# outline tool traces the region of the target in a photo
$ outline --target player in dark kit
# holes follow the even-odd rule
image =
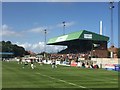
[[[52,62],[52,68],[57,68],[56,63],[56,61],[54,59]]]

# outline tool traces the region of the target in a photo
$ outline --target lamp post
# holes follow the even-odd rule
[[[110,2],[110,8],[109,6],[111,13],[111,49],[113,45],[114,47],[113,36],[114,38],[113,33],[113,10],[114,6],[113,3],[115,2]],[[113,51],[111,51],[111,58],[113,58]]]
[[[66,24],[65,26],[65,21],[61,22],[63,23],[63,35],[65,35],[65,28]],[[64,50],[64,45],[63,48]]]
[[[44,29],[45,38],[44,45],[44,56],[46,59],[45,51],[46,53],[46,35],[47,31],[48,30]]]
[[[66,24],[65,26],[65,21],[61,22],[63,23],[63,35],[65,35],[65,28]]]
[[[113,3],[115,2],[110,2],[110,8],[109,6],[111,13],[111,46],[113,46],[114,45],[113,40],[113,9],[114,7]]]
[[[93,42],[91,40],[91,59],[93,56]]]

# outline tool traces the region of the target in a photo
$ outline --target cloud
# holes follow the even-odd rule
[[[33,34],[40,33],[44,33],[44,30],[48,27],[38,27],[32,28],[28,30],[23,30],[22,32],[22,30],[19,32],[13,30],[13,28],[8,26],[9,25],[4,24],[4,26],[3,24],[1,29],[3,30],[0,30],[0,36],[3,37],[14,37],[12,38],[17,37],[22,37],[30,34],[31,36],[31,32]],[[27,34],[26,35],[26,33],[27,33]]]
[[[45,47],[45,43],[44,42],[40,42],[32,44],[27,42],[25,43],[20,43],[18,42],[13,44],[18,44],[16,45],[21,46],[25,48],[25,50],[29,50],[35,52],[36,53],[43,52]],[[53,52],[57,52],[62,50],[63,48],[63,46],[58,46],[50,45],[46,45],[46,52],[50,52],[48,53]]]
[[[0,30],[0,36],[2,36],[13,37],[16,36],[21,36],[21,34],[12,30],[12,28],[5,24],[3,25],[2,26],[2,30]]]
[[[63,26],[62,22],[61,24],[57,24],[53,25],[45,26],[36,27],[28,30],[22,31],[23,34],[27,32],[28,33],[35,33],[33,34],[42,33],[40,34],[44,33],[45,28],[47,30],[47,34],[50,33],[50,30],[55,30],[57,28],[62,28]],[[73,21],[69,22],[66,22],[65,24],[67,28],[72,26],[76,23]]]
[[[13,30],[13,28],[12,28],[7,25],[6,24],[2,25],[2,30],[0,30],[0,36],[9,37],[17,37],[24,36],[25,35],[26,37],[26,32],[29,33],[34,33],[35,34],[40,33],[44,33],[44,30],[47,29],[47,33],[50,33],[50,30],[54,30],[54,29],[63,27],[63,26],[62,22],[61,24],[52,25],[48,26],[43,26],[32,28],[31,29],[22,31],[22,30],[19,32]],[[70,27],[74,25],[76,23],[72,21],[71,22],[67,22],[65,23],[66,27]]]
[[[29,32],[36,33],[40,33],[44,31],[47,27],[38,27],[34,28],[26,31]]]

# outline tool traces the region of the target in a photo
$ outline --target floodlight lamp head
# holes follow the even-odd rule
[[[63,24],[65,24],[65,21],[63,21]]]
[[[46,28],[45,31],[44,29],[45,33],[47,32]]]
[[[110,0],[110,3],[114,3],[114,0]]]

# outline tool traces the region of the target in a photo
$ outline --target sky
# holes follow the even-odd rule
[[[63,26],[62,22],[65,21],[66,23],[65,30],[65,34],[82,30],[87,30],[92,32],[99,33],[99,23],[102,19],[103,23],[103,35],[110,37],[111,36],[110,31],[110,14],[109,3],[107,2],[2,2],[2,29],[0,33],[1,37],[2,35],[2,40],[8,41],[8,40],[15,44],[22,46],[27,50],[30,50],[37,53],[40,52],[44,51],[44,43],[45,39],[44,30],[45,28],[47,30],[47,34],[46,37],[47,41],[51,38],[58,36],[63,35]],[[114,4],[115,8],[113,10],[113,26],[114,36],[113,40],[116,47],[118,47],[118,4],[116,1]],[[64,48],[60,46],[46,46],[46,51],[49,52],[55,52],[59,51]],[[110,42],[109,41],[108,46],[109,47],[110,46]]]

